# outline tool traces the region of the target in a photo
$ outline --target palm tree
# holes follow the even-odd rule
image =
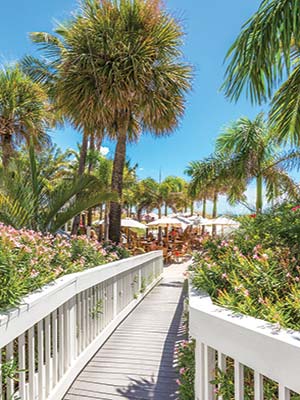
[[[110,238],[117,243],[120,239],[121,201],[122,197],[123,175],[126,156],[126,142],[137,140],[142,131],[150,132],[157,136],[168,134],[175,128],[184,111],[184,95],[190,86],[191,68],[180,61],[181,55],[182,31],[178,23],[162,7],[160,2],[151,0],[124,0],[120,2],[85,0],[82,4],[80,13],[67,24],[58,28],[55,35],[37,33],[33,35],[34,41],[40,44],[52,61],[49,69],[36,60],[24,60],[30,66],[35,65],[35,76],[41,80],[47,78],[51,68],[55,70],[54,91],[56,102],[65,115],[69,117],[76,126],[83,127],[85,133],[100,128],[117,141],[114,160],[111,187],[120,196],[120,201],[110,203]]]
[[[223,85],[226,94],[230,99],[237,100],[245,90],[252,102],[259,104],[271,98],[270,122],[276,130],[276,135],[281,142],[289,139],[296,144],[300,143],[300,60],[300,34],[299,29],[300,9],[298,0],[263,0],[257,12],[243,25],[241,32],[227,53],[228,67],[226,73],[226,79]],[[277,90],[274,97],[274,90]]]
[[[206,204],[207,200],[213,201],[212,217],[216,218],[218,214],[217,207],[219,195],[223,194],[227,194],[229,202],[233,204],[239,200],[244,199],[245,183],[243,180],[237,178],[233,175],[228,167],[227,160],[219,154],[214,154],[214,155],[201,161],[195,161],[190,163],[185,172],[191,177],[189,188],[190,197],[202,199],[203,203],[203,209],[202,216],[206,218]],[[213,224],[213,234],[216,234],[216,226]]]
[[[0,142],[2,153],[2,165],[6,168],[16,148],[24,142],[28,144],[32,140],[36,145],[40,145],[44,142],[48,141],[48,137],[46,133],[50,120],[49,106],[47,103],[47,96],[39,84],[33,82],[28,76],[24,75],[17,66],[0,69]]]
[[[0,221],[19,229],[23,227],[40,231],[54,233],[66,223],[79,213],[102,202],[111,200],[114,196],[103,186],[101,192],[99,181],[95,176],[84,175],[71,179],[65,175],[58,180],[57,176],[50,172],[48,166],[45,170],[41,170],[43,164],[38,164],[36,158],[33,146],[30,143],[29,152],[29,159],[27,164],[22,158],[17,158],[13,160],[8,168],[2,168],[0,171]],[[55,181],[51,180],[55,176]]]
[[[274,142],[273,135],[264,119],[263,114],[259,114],[253,121],[245,117],[239,119],[228,126],[218,138],[216,144],[217,151],[223,155],[226,160],[227,167],[232,175],[239,179],[246,180],[248,184],[251,180],[255,179],[256,183],[256,212],[261,213],[263,206],[263,186],[265,182],[267,190],[267,199],[271,201],[275,193],[276,197],[286,192],[292,196],[297,194],[296,185],[288,175],[284,167],[290,159],[297,163],[300,155],[299,151],[292,151],[285,154],[280,154],[279,148]]]
[[[147,179],[140,180],[134,188],[134,200],[138,219],[141,220],[141,215],[143,211],[151,212],[154,208],[155,209],[161,210],[162,200],[159,183],[152,178],[145,178]]]
[[[169,176],[165,178],[163,182],[161,182],[159,190],[161,194],[163,202],[164,202],[164,215],[167,216],[168,214],[168,209],[169,207],[176,212],[176,203],[180,200],[178,199],[182,199],[182,193],[185,187],[186,182],[182,178],[174,176]]]

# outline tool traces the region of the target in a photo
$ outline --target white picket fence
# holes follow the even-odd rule
[[[273,325],[261,320],[246,316],[237,315],[224,308],[214,305],[208,295],[191,289],[189,298],[190,316],[190,334],[196,341],[195,400],[208,400],[217,399],[222,400],[222,396],[218,395],[217,389],[211,382],[215,377],[216,369],[226,373],[226,361],[228,357],[234,360],[234,395],[236,400],[243,400],[245,387],[244,378],[244,367],[247,366],[253,370],[254,378],[254,400],[264,400],[264,376],[278,383],[278,400],[290,400],[291,392],[300,393],[300,333],[279,330]]]
[[[20,399],[25,400],[60,400],[74,379],[83,367],[119,324],[154,286],[160,280],[163,267],[162,252],[158,251],[118,261],[81,272],[63,277],[42,290],[27,297],[19,308],[0,314],[0,374],[0,400]]]

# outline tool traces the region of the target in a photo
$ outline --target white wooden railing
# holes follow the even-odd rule
[[[237,315],[226,309],[213,304],[209,296],[191,289],[189,298],[190,316],[190,334],[196,341],[196,364],[195,387],[195,400],[202,400],[223,399],[217,393],[217,388],[210,383],[215,377],[216,369],[226,373],[226,361],[228,357],[234,360],[234,399],[239,400],[244,400],[244,367],[247,366],[253,370],[254,378],[254,400],[264,400],[264,377],[269,378],[278,384],[278,400],[289,400],[292,392],[300,393],[300,337],[299,333],[283,330],[279,330],[276,326],[261,320],[246,316]]]
[[[74,379],[83,367],[119,324],[153,287],[161,278],[163,264],[161,251],[154,252],[118,261],[81,272],[63,277],[42,290],[27,297],[19,308],[0,314],[0,374],[0,400],[18,399],[25,400],[60,400]]]

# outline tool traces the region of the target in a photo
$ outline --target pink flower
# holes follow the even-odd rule
[[[289,271],[286,275],[287,278],[290,278],[292,276]]]
[[[183,375],[186,371],[186,368],[180,368],[179,373],[181,374],[179,375]]]
[[[261,258],[257,255],[259,254],[254,254],[253,257],[253,259],[258,260]]]
[[[225,273],[222,274],[222,279],[227,279],[227,274]]]
[[[178,384],[180,387],[181,383],[179,379],[176,379],[177,386]]]
[[[262,254],[261,258],[264,260],[268,260],[269,258],[269,256],[265,253],[263,254]]]
[[[300,281],[300,279],[297,275],[297,277],[295,277],[295,281],[298,282]]]
[[[32,269],[30,275],[33,279],[34,278],[38,276],[39,275],[39,271],[37,271],[34,269]]]
[[[244,295],[247,297],[249,297],[249,290],[247,289],[244,290]]]
[[[290,210],[292,210],[294,212],[298,210],[299,208],[300,210],[300,205],[298,205],[294,207]]]

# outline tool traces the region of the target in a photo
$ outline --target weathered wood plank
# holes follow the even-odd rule
[[[176,399],[177,386],[176,381],[177,375],[175,367],[176,361],[174,353],[176,343],[183,338],[180,328],[183,308],[183,296],[182,289],[183,277],[182,273],[186,268],[186,264],[170,266],[165,270],[164,279],[161,284],[152,291],[145,299],[119,327],[111,337],[96,354],[73,383],[65,397],[65,400],[91,399],[104,400],[110,400],[122,398],[136,400],[155,399],[159,400]]]

